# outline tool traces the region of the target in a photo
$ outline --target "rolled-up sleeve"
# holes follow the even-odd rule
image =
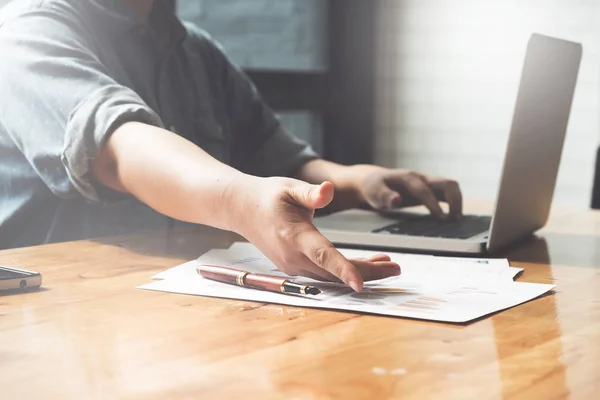
[[[213,60],[213,67],[227,99],[227,113],[233,128],[233,150],[232,165],[247,173],[260,176],[291,176],[301,166],[311,160],[319,157],[309,144],[289,134],[281,124],[277,116],[270,107],[265,104],[252,82],[226,55],[221,46],[205,32],[191,25],[188,28],[202,44],[202,51],[208,52]]]
[[[107,136],[123,123],[133,121],[140,122],[156,126],[163,126],[160,118],[146,106],[136,93],[129,89],[119,85],[107,83],[105,86],[101,86],[79,103],[68,117],[65,129],[65,141],[61,159],[71,183],[76,189],[88,199],[98,201],[99,197],[90,178],[90,163],[97,155]]]
[[[0,124],[50,190],[59,197],[66,198],[82,196],[92,201],[102,201],[102,191],[98,191],[91,172],[91,165],[108,137],[120,124],[133,121],[162,126],[160,118],[133,90],[116,82],[94,52],[94,45],[84,36],[85,28],[77,25],[77,20],[60,14],[51,9],[38,9],[22,15],[0,27]]]

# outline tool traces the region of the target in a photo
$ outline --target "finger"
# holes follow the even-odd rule
[[[447,218],[431,188],[421,176],[413,176],[407,180],[406,187],[410,194],[423,203],[435,217],[442,219]]]
[[[300,270],[298,274],[302,276],[308,277],[316,280],[332,282],[342,282],[339,278],[327,271],[321,268],[316,265],[305,255],[301,253],[301,257],[299,263]]]
[[[349,260],[358,270],[364,281],[376,280],[399,275],[401,271],[400,266],[396,263],[388,260],[380,261],[371,261],[372,258],[367,259],[363,258],[354,258]],[[321,281],[336,282],[340,282],[340,279],[328,272],[317,267],[313,263],[313,267],[308,266],[299,271],[298,275]]]
[[[401,195],[397,192],[388,187],[385,183],[381,183],[381,186],[378,191],[375,197],[368,200],[371,206],[376,209],[389,209],[394,208],[399,206],[402,200]]]
[[[354,290],[358,292],[362,290],[363,284],[363,280],[361,275],[354,265],[349,261],[334,247],[332,243],[328,240],[312,225],[311,228],[300,234],[297,239],[300,249],[304,255],[318,267],[330,273],[352,288]]]
[[[400,275],[401,270],[399,265],[396,263],[388,260],[380,261],[371,261],[372,258],[367,259],[355,258],[349,260],[358,270],[364,281],[383,279],[388,277]],[[340,282],[340,279],[327,271],[317,267],[313,263],[313,267],[308,266],[299,271],[298,275],[308,277],[319,281]]]
[[[448,184],[444,186],[444,194],[447,202],[449,206],[449,212],[452,217],[459,218],[462,216],[462,195],[458,185]]]
[[[375,255],[368,257],[367,260],[373,262],[387,261],[391,261],[391,259],[388,255],[384,254],[375,254]]]
[[[357,257],[349,258],[349,260],[354,260],[352,259],[360,260],[364,260],[373,262],[384,261],[390,261],[391,259],[388,255],[382,254],[376,254],[369,257]]]
[[[351,259],[352,264],[356,267],[364,281],[376,280],[390,277],[400,275],[401,271],[400,267],[397,263],[390,261],[382,261],[374,262],[363,260]]]
[[[433,188],[440,187],[444,197],[444,200],[448,203],[450,216],[456,218],[460,218],[462,215],[463,202],[462,195],[461,191],[457,182],[449,180],[443,180],[440,182],[430,182],[430,184]]]
[[[304,269],[300,271],[299,275],[316,280],[320,281],[329,282],[341,282],[340,279],[329,273],[315,266],[315,268],[310,270]]]
[[[330,182],[324,182],[319,185],[313,185],[303,182],[299,182],[297,185],[289,188],[289,195],[294,201],[303,207],[309,209],[320,209],[325,207],[333,200],[334,192],[334,185]]]

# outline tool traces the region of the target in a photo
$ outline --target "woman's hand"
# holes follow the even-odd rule
[[[228,203],[234,205],[229,228],[245,237],[273,261],[278,268],[290,275],[299,275],[321,280],[342,281],[357,291],[362,290],[364,281],[384,278],[400,274],[400,267],[383,254],[366,259],[347,259],[317,230],[312,221],[315,210],[325,207],[333,200],[334,188],[330,182],[325,182],[320,185],[312,185],[298,180],[285,178],[258,178],[245,175],[232,185],[226,195]]]

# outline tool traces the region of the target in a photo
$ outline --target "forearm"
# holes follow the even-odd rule
[[[295,174],[294,178],[313,184],[319,184],[325,181],[329,181],[331,182],[343,180],[345,173],[345,169],[349,167],[321,159],[317,159],[308,162],[301,167]]]
[[[259,179],[244,174],[220,162],[189,141],[165,130],[140,123],[127,123],[118,128],[110,137],[93,165],[94,175],[99,182],[111,189],[131,194],[162,214],[184,221],[208,225],[223,229],[231,229],[235,212],[231,197],[238,182],[250,179]]]

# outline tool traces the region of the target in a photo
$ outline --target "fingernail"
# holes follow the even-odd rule
[[[355,281],[351,281],[350,280],[349,285],[355,292],[359,292],[357,283]]]
[[[401,197],[397,196],[398,195],[392,197],[389,203],[389,207],[392,208],[398,207],[401,199],[399,198]]]

